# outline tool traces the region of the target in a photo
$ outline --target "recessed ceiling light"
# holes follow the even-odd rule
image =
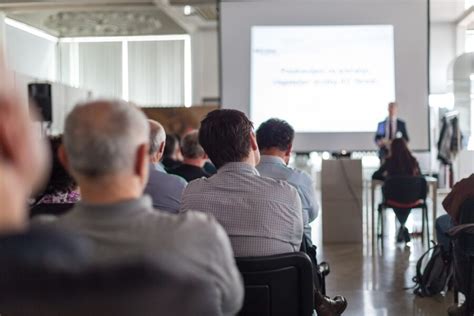
[[[192,14],[192,7],[190,5],[186,5],[185,7],[184,5],[184,15],[188,16]]]

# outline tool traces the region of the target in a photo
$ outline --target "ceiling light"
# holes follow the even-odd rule
[[[184,15],[188,16],[192,14],[192,7],[190,5],[186,5],[185,7],[184,5]]]

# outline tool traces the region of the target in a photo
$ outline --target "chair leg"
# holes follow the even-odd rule
[[[422,207],[422,228],[421,233],[422,245],[424,245],[425,237],[424,239],[425,235],[425,219],[426,221],[425,214],[426,216],[425,211],[425,207]]]
[[[468,280],[468,284],[465,295],[466,312],[465,315],[468,316],[472,316],[473,312],[472,299],[471,295],[472,291],[472,268],[473,268],[472,264],[474,263],[473,256],[469,256],[469,260],[468,264],[469,266],[467,280]]]
[[[425,212],[426,224],[427,240],[427,244],[429,248],[430,240],[430,228],[428,212],[428,209],[425,205]]]

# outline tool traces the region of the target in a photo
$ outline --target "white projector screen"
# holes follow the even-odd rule
[[[409,1],[389,0],[295,0],[291,1],[267,0],[221,0],[220,5],[221,92],[222,107],[238,109],[249,115],[257,126],[263,121],[274,116],[289,121],[297,131],[294,146],[296,152],[350,150],[375,150],[374,137],[378,122],[386,119],[388,102],[395,101],[399,104],[399,118],[406,121],[412,150],[429,151],[428,64],[428,0]]]
[[[371,25],[367,26],[292,26],[288,27],[266,26],[253,26],[251,32],[251,97],[250,116],[256,126],[271,117],[285,118],[294,128],[296,132],[372,132],[378,121],[386,115],[386,109],[383,105],[395,100],[394,55],[393,44],[393,27],[389,25],[380,26]]]

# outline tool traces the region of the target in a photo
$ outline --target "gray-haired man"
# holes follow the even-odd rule
[[[148,182],[145,189],[145,193],[151,196],[154,208],[172,213],[178,213],[180,206],[181,196],[187,184],[187,183],[183,178],[167,173],[160,162],[166,145],[166,133],[162,125],[156,121],[149,120],[150,128],[150,147],[149,151],[150,157],[150,172]]]
[[[179,166],[175,168],[170,170],[170,173],[180,176],[187,180],[189,182],[193,180],[198,179],[203,177],[208,178],[206,177],[212,176],[204,170],[204,166],[208,158],[204,150],[200,144],[199,141],[198,131],[196,130],[190,132],[185,135],[181,141],[181,150],[183,157],[183,163]]]
[[[154,210],[150,198],[142,195],[148,177],[149,159],[149,125],[143,113],[131,105],[123,102],[99,101],[77,106],[67,117],[64,135],[64,147],[60,149],[60,159],[75,178],[80,187],[82,201],[75,206],[72,211],[63,216],[56,222],[57,226],[68,229],[89,238],[94,243],[93,260],[102,263],[165,256],[175,264],[175,269],[185,275],[199,275],[215,284],[215,297],[210,299],[219,305],[223,315],[234,315],[239,311],[243,300],[243,287],[240,275],[236,267],[229,240],[224,230],[212,217],[199,213],[191,212],[181,215],[174,215]]]

